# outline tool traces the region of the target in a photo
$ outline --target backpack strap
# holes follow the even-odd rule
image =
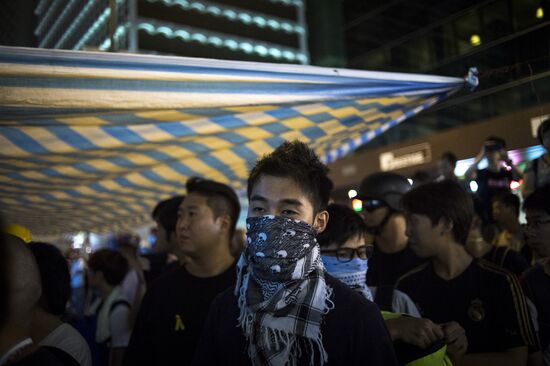
[[[382,311],[392,311],[393,300],[394,290],[394,285],[382,285],[377,287],[375,296],[374,301]]]

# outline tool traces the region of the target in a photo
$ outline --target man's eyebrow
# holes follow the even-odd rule
[[[258,201],[267,202],[267,199],[265,197],[258,195],[253,195],[250,199],[250,201]]]
[[[283,203],[288,204],[296,206],[303,206],[302,202],[296,199],[292,199],[288,198],[290,199],[284,199],[280,201]]]
[[[289,205],[298,206],[303,206],[302,202],[300,200],[291,198],[287,198],[279,201],[281,203]],[[264,197],[260,195],[253,195],[250,199],[250,201],[256,201],[267,202],[268,200]]]
[[[189,206],[183,207],[179,207],[178,210],[178,212],[181,212],[187,209],[196,209],[199,207],[195,205],[191,205]]]

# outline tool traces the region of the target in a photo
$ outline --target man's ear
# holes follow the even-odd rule
[[[438,226],[440,227],[441,231],[441,235],[443,235],[447,233],[451,233],[452,235],[452,231],[454,227],[454,225],[452,221],[445,217],[442,217],[439,221]]]
[[[216,220],[220,223],[221,226],[219,226],[229,234],[231,223],[231,219],[229,214],[223,214],[219,216],[218,216]]]
[[[314,229],[318,234],[324,231],[328,223],[329,218],[329,214],[328,211],[324,210],[318,213],[317,213],[314,219],[313,225],[312,225]]]

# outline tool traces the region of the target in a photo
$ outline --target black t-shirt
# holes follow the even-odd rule
[[[486,169],[477,170],[476,182],[478,185],[478,189],[476,193],[483,205],[483,208],[487,218],[492,220],[492,209],[491,207],[493,198],[500,193],[510,191],[510,184],[513,179],[513,172],[502,167],[498,172],[496,172]]]
[[[538,265],[524,272],[522,280],[526,288],[526,293],[536,307],[538,313],[537,320],[539,327],[539,336],[541,344],[543,350],[547,348],[550,344],[550,277],[544,270],[543,265]]]
[[[492,246],[491,250],[482,258],[493,263],[499,266],[508,270],[518,276],[522,274],[526,270],[530,267],[526,260],[522,254],[511,249],[506,247],[496,247]]]
[[[218,276],[207,278],[195,277],[188,273],[183,266],[174,271],[161,276],[148,290],[144,297],[124,359],[124,365],[128,366],[141,365],[174,365],[183,366],[191,363],[198,342],[208,313],[209,306],[215,297],[226,289],[234,287],[236,280],[236,270],[234,265]]]
[[[327,285],[333,289],[333,300],[335,307],[324,317],[321,329],[324,348],[328,354],[328,365],[398,365],[394,352],[392,342],[377,306],[329,275],[325,275]],[[232,290],[228,290],[217,297],[213,303],[193,364],[197,366],[214,365],[243,366],[252,365],[247,353],[247,341],[241,329],[238,325],[239,310],[236,298]],[[310,357],[305,357],[308,365]]]
[[[152,253],[141,256],[149,261],[149,269],[144,272],[144,276],[148,287],[157,279],[164,274],[168,273],[179,266],[179,262],[176,261],[168,263],[168,252],[161,252],[159,253]]]
[[[448,281],[440,278],[435,272],[430,261],[426,263],[404,276],[398,281],[397,288],[409,295],[423,316],[439,324],[455,321],[465,329],[469,345],[467,353],[502,352],[513,347],[526,346],[536,346],[536,339],[531,324],[525,298],[516,276],[505,270],[483,259],[478,259],[473,261],[463,273],[456,278]]]
[[[396,253],[388,254],[380,251],[375,244],[372,256],[369,260],[369,268],[367,274],[366,281],[369,286],[392,286],[396,284],[397,279],[414,268],[426,261],[417,256],[412,250],[409,245],[404,249]]]

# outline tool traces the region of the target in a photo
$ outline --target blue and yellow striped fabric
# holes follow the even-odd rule
[[[464,79],[421,75],[373,72],[301,66],[140,55],[96,53],[0,47],[0,203],[5,220],[25,225],[38,234],[57,234],[84,230],[98,232],[122,229],[146,222],[156,202],[171,195],[184,193],[185,182],[189,176],[201,176],[231,184],[237,190],[244,189],[248,170],[258,157],[271,151],[285,140],[299,139],[310,144],[326,163],[336,160],[395,125],[444,99],[464,85]]]

